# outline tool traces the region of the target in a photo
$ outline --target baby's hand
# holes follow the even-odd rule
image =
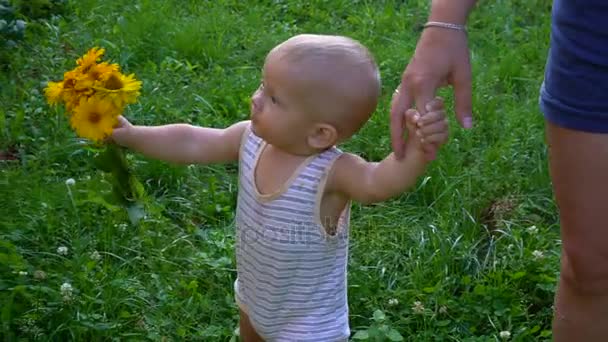
[[[114,128],[110,137],[113,141],[120,145],[125,145],[131,130],[133,126],[127,119],[122,116],[118,116],[118,125],[114,127]]]
[[[434,160],[440,146],[446,143],[448,139],[448,124],[445,113],[442,99],[436,98],[426,105],[427,112],[424,116],[420,116],[416,110],[410,109],[406,114],[407,126],[408,124],[409,137],[416,146],[424,151],[428,160]]]

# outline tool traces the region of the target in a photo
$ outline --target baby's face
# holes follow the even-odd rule
[[[301,100],[308,90],[298,86],[297,82],[294,82],[294,70],[290,70],[286,62],[282,61],[274,56],[269,57],[264,67],[262,83],[252,96],[251,114],[252,126],[254,133],[273,145],[288,151],[300,151],[306,148],[307,135],[314,124],[313,116]]]

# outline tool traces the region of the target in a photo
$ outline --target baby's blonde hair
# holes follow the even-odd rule
[[[381,91],[381,83],[380,74],[376,63],[369,50],[356,40],[344,36],[303,34],[292,37],[276,47],[270,52],[269,56],[275,56],[288,64],[290,74],[295,77],[295,81],[311,88],[307,95],[308,99],[303,99],[309,103],[320,119],[335,126],[341,139],[348,138],[358,131],[369,118],[376,108]]]

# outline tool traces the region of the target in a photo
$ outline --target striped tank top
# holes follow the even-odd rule
[[[261,194],[255,185],[254,174],[257,163],[266,143],[248,128],[245,132],[242,140],[239,161],[239,187],[236,217],[236,248],[237,279],[235,283],[235,294],[238,305],[248,316],[258,334],[268,341],[346,341],[350,334],[348,320],[347,287],[348,231],[350,211],[348,204],[340,217],[335,234],[326,233],[319,216],[321,197],[326,178],[332,164],[342,152],[335,147],[306,159],[277,193]]]

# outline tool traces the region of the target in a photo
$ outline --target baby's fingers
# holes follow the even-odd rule
[[[417,129],[417,134],[422,138],[424,138],[431,135],[448,131],[448,122],[445,118],[444,120],[437,121],[426,125],[423,125]],[[424,117],[420,119],[421,121]]]
[[[437,122],[444,121],[446,118],[445,112],[441,110],[439,111],[434,111],[428,112],[423,116],[421,116],[417,123],[419,127],[424,127],[424,126],[433,124]]]
[[[421,142],[426,146],[431,145],[437,146],[445,144],[448,140],[449,134],[447,131],[442,131],[444,132],[441,132],[425,136],[421,138]]]
[[[413,133],[416,129],[417,128],[420,117],[419,113],[414,109],[409,109],[406,111],[405,118],[405,125],[410,133]]]
[[[117,125],[116,123],[115,127],[127,127],[131,125],[131,124],[124,116],[120,115],[117,118]]]

